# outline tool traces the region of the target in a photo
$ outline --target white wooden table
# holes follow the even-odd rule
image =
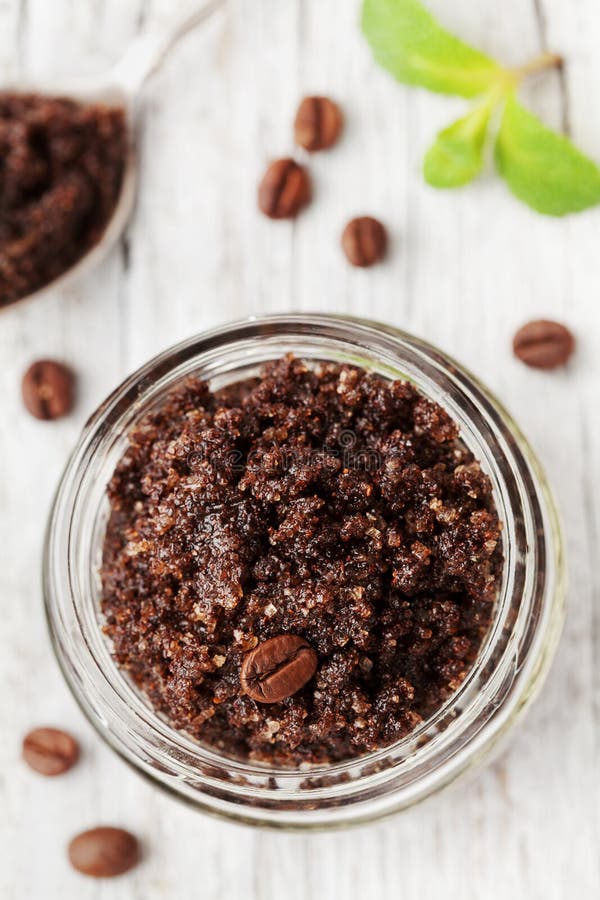
[[[419,161],[435,130],[449,122],[461,103],[401,87],[375,67],[357,29],[358,0],[231,0],[226,13],[183,41],[148,87],[141,135],[142,179],[137,210],[126,238],[100,269],[74,288],[0,315],[0,606],[0,897],[4,900],[235,900],[395,898],[399,900],[553,900],[600,895],[600,417],[600,209],[565,221],[544,220],[522,207],[492,176],[461,192],[439,194],[422,184]],[[275,835],[211,821],[158,793],[120,762],[94,735],[65,688],[50,649],[41,605],[39,563],[45,516],[65,458],[88,414],[122,377],[157,351],[187,335],[247,314],[286,310],[322,310],[371,315],[427,337],[460,358],[497,391],[531,436],[554,483],[566,526],[571,582],[567,625],[557,659],[543,694],[501,760],[461,787],[389,822],[357,831],[319,836]],[[528,93],[533,106],[553,125],[567,120],[580,146],[600,160],[600,16],[597,0],[434,0],[448,25],[485,49],[515,65],[549,45],[569,59],[563,93],[555,74]],[[144,22],[166,16],[177,0],[0,0],[0,79],[97,71],[114,61]],[[338,97],[348,116],[344,140],[335,151],[311,158],[317,199],[295,225],[261,219],[255,208],[256,182],[267,159],[291,151],[291,119],[299,96],[312,90]],[[65,860],[65,843],[74,832],[102,822],[125,825],[144,837],[146,861],[129,877],[102,884],[73,874]],[[33,358],[48,355],[63,358],[80,372],[81,390],[76,414],[60,424],[37,423],[23,412],[19,397],[20,373]],[[567,321],[581,338],[578,356],[567,372],[549,375],[527,370],[512,359],[509,346],[514,327],[539,314]],[[86,752],[79,767],[62,780],[43,780],[19,762],[20,738],[32,725],[60,723],[78,735]],[[394,240],[389,262],[369,272],[350,270],[339,252],[339,233],[346,219],[365,210],[386,220]]]

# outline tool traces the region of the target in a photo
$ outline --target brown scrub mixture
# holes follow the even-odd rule
[[[471,667],[491,621],[502,568],[501,529],[487,476],[459,439],[457,425],[443,410],[404,381],[389,381],[356,367],[327,363],[310,365],[290,356],[264,366],[261,376],[212,393],[208,383],[189,379],[129,435],[129,446],[108,487],[111,511],[103,552],[102,609],[117,661],[173,725],[221,752],[250,760],[287,765],[344,760],[387,746],[411,732],[455,691]],[[256,681],[272,666],[281,666],[265,683]]]
[[[128,149],[127,131],[124,110],[102,105],[82,105],[70,100],[37,95],[0,92],[0,306],[6,305],[46,285],[65,272],[99,241],[115,209],[120,193]]]

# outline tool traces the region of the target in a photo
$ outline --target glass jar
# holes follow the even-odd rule
[[[141,773],[199,809],[250,823],[275,827],[316,828],[362,822],[407,808],[449,784],[487,758],[511,728],[540,687],[556,649],[564,614],[564,563],[560,527],[552,497],[540,465],[521,432],[496,399],[472,375],[432,346],[398,330],[362,320],[315,315],[285,315],[253,319],[197,336],[161,354],[128,378],[90,418],[62,477],[48,525],[43,573],[46,608],[54,647],[66,679],[77,701],[106,742]],[[443,406],[460,426],[462,438],[491,478],[497,509],[504,526],[504,573],[491,629],[467,678],[441,709],[409,735],[390,747],[347,762],[288,770],[230,759],[173,729],[152,707],[115,663],[101,627],[99,568],[109,505],[104,490],[127,444],[128,431],[152,408],[156,407],[179,380],[194,373],[217,387],[254,375],[262,363],[289,352],[306,360],[327,360],[351,363],[390,378],[409,379],[424,394]]]

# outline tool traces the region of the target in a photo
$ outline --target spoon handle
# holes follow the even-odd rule
[[[133,41],[122,58],[112,70],[112,80],[132,98],[140,91],[146,81],[156,70],[179,39],[205,20],[218,8],[223,5],[224,0],[196,0],[191,5],[182,10],[161,26],[150,27]]]

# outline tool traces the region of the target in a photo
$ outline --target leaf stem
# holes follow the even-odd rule
[[[518,82],[529,76],[542,71],[550,69],[560,69],[564,64],[564,59],[561,55],[549,52],[544,52],[527,63],[523,66],[512,69],[511,72]]]

